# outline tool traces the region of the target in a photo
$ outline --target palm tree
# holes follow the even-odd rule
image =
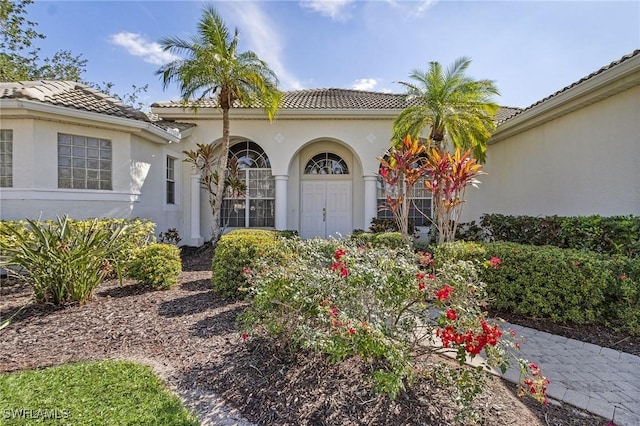
[[[407,89],[407,101],[411,104],[399,114],[394,123],[393,141],[403,140],[408,134],[418,138],[426,127],[430,128],[428,140],[442,150],[448,140],[454,147],[464,149],[471,148],[474,155],[480,162],[484,162],[487,141],[495,126],[494,118],[499,106],[491,100],[493,95],[500,95],[492,80],[474,80],[464,74],[471,62],[469,58],[463,57],[456,60],[445,72],[439,62],[430,62],[428,71],[413,70],[410,76],[416,83],[398,82]]]
[[[278,79],[274,72],[253,51],[237,52],[238,38],[237,28],[232,35],[213,6],[209,5],[204,7],[203,14],[198,24],[198,33],[187,41],[178,37],[165,37],[160,42],[163,49],[183,57],[161,67],[156,74],[161,75],[165,89],[173,81],[179,83],[183,105],[196,98],[194,109],[197,109],[197,101],[207,97],[214,98],[222,112],[223,126],[222,145],[218,160],[218,176],[226,176],[230,139],[229,110],[238,106],[260,106],[264,108],[269,120],[273,120],[283,94],[277,89]],[[217,186],[214,197],[211,201],[213,213],[213,230],[212,243],[215,245],[221,234],[220,217],[226,179],[217,179]]]

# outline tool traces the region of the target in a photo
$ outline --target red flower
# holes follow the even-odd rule
[[[343,262],[334,262],[331,266],[330,270],[334,271],[339,270],[340,276],[344,277],[348,275],[347,265]]]
[[[339,260],[344,256],[346,255],[346,250],[342,249],[337,249],[334,254],[334,258],[337,260]]]
[[[446,318],[453,321],[457,319],[457,314],[455,310],[453,309],[448,309],[446,312]]]
[[[332,317],[337,317],[338,315],[338,309],[335,305],[333,306],[332,306],[329,312],[329,316]]]
[[[243,333],[241,336],[242,339],[245,340],[249,337],[247,333]]]
[[[435,292],[435,294],[438,299],[438,300],[443,301],[449,298],[454,289],[448,285],[445,285],[443,288]]]
[[[354,335],[356,332],[356,330],[355,329],[351,327],[350,329],[349,327],[349,331],[348,329],[350,335]]]
[[[489,262],[489,267],[496,269],[501,265],[501,259],[497,257],[492,257]]]
[[[419,290],[422,291],[425,289],[425,283],[422,281],[420,281],[419,284]]]

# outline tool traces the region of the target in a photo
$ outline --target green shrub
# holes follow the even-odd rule
[[[137,252],[127,268],[127,272],[128,276],[146,285],[159,289],[169,289],[173,287],[177,284],[179,276],[182,271],[180,252],[179,248],[172,244],[156,243],[152,243],[142,248]]]
[[[592,323],[601,321],[606,307],[605,293],[615,279],[610,267],[610,261],[605,257],[593,253],[547,246],[541,247],[511,243],[488,243],[483,245],[487,253],[482,257],[487,267],[482,270],[481,278],[487,285],[491,306],[495,309],[541,318],[548,318],[556,322]],[[500,258],[500,264],[488,267],[489,258]]]
[[[385,218],[373,218],[370,225],[369,230],[374,233],[399,232],[398,226],[395,219]],[[409,218],[407,231],[409,235],[414,235],[417,231],[413,220]]]
[[[351,240],[362,246],[381,247],[385,247],[395,249],[404,247],[409,244],[404,240],[399,232],[385,232],[377,233],[360,231],[351,233],[349,237]]]
[[[127,241],[123,236],[129,231],[126,223],[113,223],[108,227],[102,226],[98,220],[78,222],[73,222],[67,217],[45,223],[29,220],[15,224],[5,221],[0,229],[0,266],[10,271],[19,268],[27,274],[17,273],[18,277],[25,279],[33,286],[35,299],[39,302],[48,302],[58,305],[71,301],[82,303],[91,297],[94,290],[114,268],[118,266],[118,260]]]
[[[435,248],[434,253],[436,261],[440,264],[447,262],[458,260],[462,260],[466,261],[473,260],[483,260],[486,256],[486,249],[481,244],[473,242],[455,241],[457,242],[441,244]]]
[[[479,232],[474,223],[460,225],[464,228],[468,227],[473,230],[466,233],[463,237],[468,240],[481,240],[513,242],[522,244],[543,245],[550,245],[562,248],[569,248],[587,250],[607,254],[621,254],[631,257],[640,257],[640,216],[622,216],[604,217],[596,215],[589,216],[567,217],[552,216],[542,217],[520,216],[509,216],[498,214],[486,214],[481,217],[481,232]]]
[[[251,268],[256,261],[264,257],[276,258],[282,256],[282,244],[276,232],[267,230],[241,229],[233,231],[221,237],[215,250],[212,266],[212,284],[214,291],[224,296],[237,299],[241,298],[246,294],[241,290],[247,285],[247,281],[243,275],[245,268]]]
[[[616,256],[612,258],[611,266],[615,280],[610,282],[610,286],[607,290],[607,306],[604,319],[607,325],[622,329],[636,335],[640,335],[640,258],[628,258],[624,256]]]

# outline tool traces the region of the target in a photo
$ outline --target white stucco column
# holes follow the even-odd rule
[[[373,218],[377,217],[377,181],[378,177],[375,175],[363,175],[364,183],[364,229],[368,230],[369,227]]]
[[[190,177],[190,213],[191,211],[190,220],[191,224],[190,229],[190,245],[196,246],[200,246],[203,244],[204,240],[200,233],[200,184],[201,178],[200,174],[192,174]]]
[[[275,183],[275,230],[287,230],[287,206],[288,202],[287,197],[287,189],[288,175],[274,175]]]

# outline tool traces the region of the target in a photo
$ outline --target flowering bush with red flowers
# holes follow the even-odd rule
[[[244,326],[253,333],[266,333],[292,348],[310,348],[324,353],[329,360],[337,362],[349,357],[357,357],[367,364],[374,389],[394,397],[419,377],[438,380],[444,377],[460,394],[459,402],[465,409],[482,389],[482,384],[491,368],[506,369],[517,347],[508,339],[513,336],[486,318],[484,285],[479,281],[474,263],[465,261],[448,261],[436,268],[430,254],[412,252],[409,248],[389,248],[363,247],[347,240],[313,240],[289,240],[284,242],[289,262],[258,261],[246,274],[253,293],[252,303],[243,314]],[[465,366],[466,361],[480,354],[486,359],[486,368],[476,369]],[[458,359],[459,367],[453,368],[442,360],[442,353]],[[522,381],[535,379],[525,367]],[[528,366],[523,359],[520,366]]]

